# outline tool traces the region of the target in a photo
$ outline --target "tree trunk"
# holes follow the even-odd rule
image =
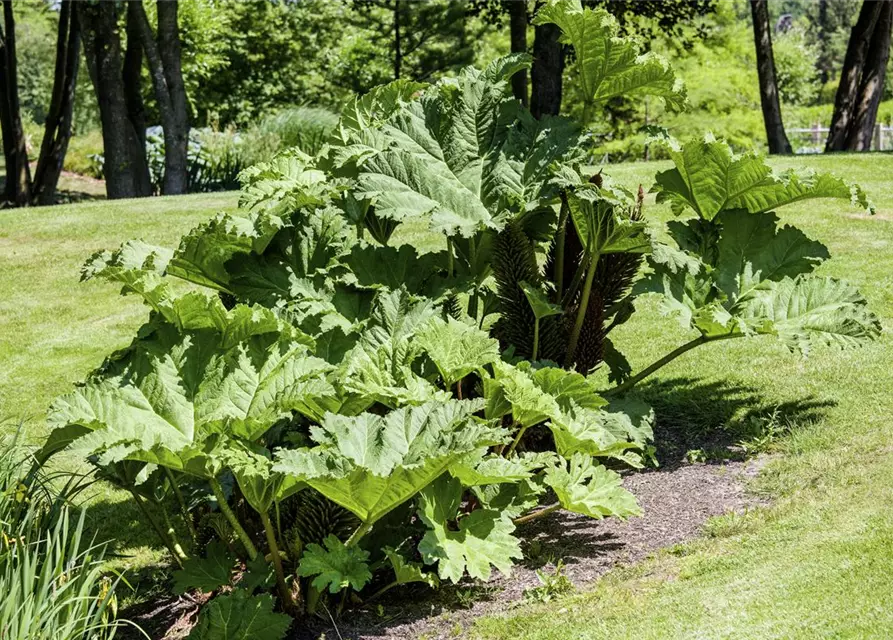
[[[165,126],[166,148],[164,194],[182,194],[188,191],[188,165],[189,111],[181,64],[181,45],[178,20],[178,1],[158,1],[158,29],[162,60],[171,102],[172,118],[169,135]]]
[[[4,199],[7,205],[16,206],[27,206],[30,202],[30,192],[31,180],[26,143],[21,120],[17,80],[17,64],[15,34],[15,24],[11,0],[3,0],[4,27],[0,44],[0,128],[2,132],[6,171],[4,194]]]
[[[562,96],[562,78],[564,67],[564,53],[559,38],[561,34],[560,29],[553,24],[536,25],[533,49],[533,65],[531,71],[531,111],[534,117],[539,119],[546,115],[557,115],[560,111]]]
[[[855,105],[865,60],[872,37],[883,3],[872,0],[864,0],[857,21],[851,32],[835,99],[835,105],[825,152],[844,150],[854,115]]]
[[[854,109],[854,115],[847,135],[846,148],[850,151],[870,151],[878,108],[884,89],[886,69],[890,53],[891,35],[893,28],[893,0],[883,0],[881,12],[876,23],[867,52]]]
[[[147,124],[145,106],[142,96],[140,79],[143,59],[143,48],[137,26],[139,21],[138,17],[141,7],[141,0],[128,0],[126,18],[126,44],[123,62],[122,74],[125,100],[129,119],[133,125],[139,143],[144,149],[145,145]]]
[[[121,45],[115,2],[87,3],[83,2],[78,5],[84,43],[85,55],[99,105],[104,151],[104,170],[107,196],[111,199],[149,195],[146,186],[149,182],[145,151],[131,119],[126,98],[121,58]]]
[[[509,14],[511,53],[527,53],[527,31],[528,27],[527,0],[507,0]],[[515,73],[511,79],[513,95],[523,106],[528,106],[528,91],[527,70],[523,69]]]
[[[792,149],[785,132],[782,120],[775,70],[771,38],[771,29],[768,8],[768,0],[751,0],[751,5],[755,46],[760,89],[761,104],[769,149],[770,154],[790,154]]]
[[[154,89],[163,127],[165,144],[165,169],[162,192],[169,195],[186,193],[188,178],[187,156],[188,130],[187,104],[180,63],[180,44],[177,20],[178,4],[175,0],[157,3],[158,17],[158,42],[154,39],[152,30],[141,2],[130,3],[134,13],[134,28],[146,53]]]
[[[40,206],[54,204],[58,182],[61,173],[71,134],[72,118],[79,65],[80,45],[80,31],[77,6],[74,0],[65,0],[61,3],[57,40],[54,82],[51,100],[46,119],[45,130],[34,178],[32,194],[32,201]]]

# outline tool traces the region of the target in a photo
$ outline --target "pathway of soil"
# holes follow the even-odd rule
[[[668,468],[632,474],[625,477],[624,484],[638,499],[645,515],[624,521],[609,519],[599,521],[565,512],[529,524],[519,531],[524,541],[525,560],[507,577],[497,574],[491,582],[482,584],[471,581],[458,585],[445,585],[436,592],[416,584],[394,589],[378,605],[363,609],[353,609],[338,622],[338,628],[317,620],[293,632],[289,640],[335,640],[407,640],[423,637],[428,640],[462,637],[462,631],[470,628],[476,618],[505,610],[523,601],[525,590],[539,586],[536,569],[554,574],[556,562],[563,561],[563,571],[577,589],[584,589],[614,566],[640,561],[653,552],[697,537],[707,518],[757,505],[757,500],[745,492],[744,485],[763,465],[764,460],[758,458],[743,462],[737,461],[718,464],[677,464]],[[147,603],[127,615],[153,638],[178,639],[188,635],[201,603],[185,597],[173,596]],[[134,637],[125,629],[121,637]]]
[[[597,521],[566,512],[532,523],[520,532],[525,540],[526,562],[515,568],[510,577],[500,576],[483,586],[471,583],[442,589],[438,592],[422,591],[411,585],[402,594],[396,588],[390,600],[382,602],[382,610],[352,611],[349,617],[350,624],[339,622],[337,632],[331,624],[304,630],[293,636],[293,640],[317,640],[324,633],[327,640],[341,637],[345,640],[404,640],[423,637],[429,640],[462,637],[456,633],[471,627],[475,618],[507,609],[523,599],[525,590],[539,585],[536,568],[552,573],[558,560],[563,561],[565,574],[577,588],[583,589],[614,566],[636,562],[653,552],[697,537],[705,521],[710,517],[744,509],[757,501],[745,493],[744,484],[763,465],[759,459],[746,462],[730,462],[722,464],[697,464],[628,475],[623,484],[638,497],[644,516],[622,521],[611,519]],[[463,596],[472,601],[463,609]]]

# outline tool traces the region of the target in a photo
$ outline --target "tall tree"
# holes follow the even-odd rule
[[[771,37],[771,28],[768,7],[768,0],[751,0],[751,8],[762,111],[770,154],[788,154],[793,151],[786,134],[782,120]]]
[[[870,149],[879,104],[884,90],[886,69],[890,54],[891,36],[893,29],[893,2],[889,0],[884,2],[869,44],[854,110],[854,117],[847,138],[847,149],[854,151],[864,151]]]
[[[4,192],[4,200],[6,204],[14,206],[27,206],[31,198],[30,194],[31,180],[26,143],[20,113],[18,86],[17,61],[15,41],[15,24],[12,0],[3,0],[3,28],[0,32],[0,129],[2,133],[6,172]]]
[[[865,0],[861,7],[858,18],[851,32],[835,99],[835,105],[825,150],[829,152],[847,150],[850,141],[854,141],[856,105],[864,85],[866,90],[879,89],[875,85],[862,83],[870,48],[874,45],[875,54],[879,53],[881,43],[874,38],[876,28],[884,11],[891,0]],[[867,119],[871,114],[870,109],[865,109],[861,127],[873,128],[874,118]],[[886,30],[887,49],[889,49],[890,26]],[[883,83],[883,76],[881,76],[881,90]]]
[[[527,53],[527,32],[529,21],[527,0],[503,0],[508,6],[511,53]],[[514,74],[511,78],[513,94],[523,105],[528,106],[528,78],[526,69],[522,69]]]
[[[157,2],[158,27],[156,41],[142,2],[130,2],[134,13],[134,29],[145,51],[163,128],[165,145],[165,168],[162,191],[166,195],[182,194],[187,192],[188,173],[187,154],[189,127],[188,109],[181,68],[181,48],[177,15],[179,3],[175,0]]]
[[[471,63],[474,56],[474,37],[469,33],[466,18],[469,3],[465,0],[429,0],[422,2],[407,0],[352,0],[353,15],[347,17],[353,27],[369,34],[374,45],[380,50],[389,51],[392,69],[391,79],[404,78],[415,80],[429,80],[442,72]]]
[[[656,32],[671,34],[687,43],[688,39],[683,28],[696,18],[714,11],[716,0],[677,0],[655,1],[631,0],[580,0],[582,5],[590,7],[602,7],[614,16],[624,31],[641,31],[646,40]],[[570,49],[560,42],[558,29],[552,25],[540,25],[535,28],[533,48],[533,63],[530,75],[530,110],[537,117],[558,114],[561,107],[563,72]],[[527,51],[526,27],[532,17],[527,0],[469,0],[470,12],[483,16],[490,23],[499,24],[503,15],[508,14],[512,52]],[[513,76],[513,94],[520,99],[527,95],[526,74],[519,73]],[[533,15],[544,4],[544,0],[536,0],[533,4]],[[522,16],[527,22],[522,24]]]
[[[39,205],[48,205],[54,203],[58,183],[72,131],[72,120],[78,71],[81,39],[77,3],[73,0],[62,0],[60,8],[57,39],[54,81],[50,103],[45,122],[44,133],[32,188],[32,200]]]
[[[104,153],[104,169],[107,197],[112,198],[140,197],[152,194],[144,147],[140,142],[142,135],[135,128],[125,95],[127,83],[132,87],[135,80],[133,64],[128,65],[126,82],[121,53],[121,45],[116,2],[102,2],[92,3],[82,2],[78,7],[87,64],[98,101],[102,128]]]

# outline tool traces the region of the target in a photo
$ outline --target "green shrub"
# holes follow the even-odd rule
[[[249,134],[261,138],[270,137],[274,148],[270,150],[274,153],[289,148],[296,148],[309,155],[316,155],[333,132],[338,123],[339,117],[330,111],[319,107],[298,106],[281,110],[276,114],[265,118],[250,130]],[[252,164],[263,159],[262,157],[252,158]],[[269,152],[265,157],[270,157]]]
[[[317,610],[327,599],[336,613],[354,601],[370,602],[397,585],[490,578],[494,569],[507,573],[522,553],[516,527],[563,509],[594,518],[631,516],[641,511],[614,469],[647,464],[653,412],[625,392],[671,360],[707,342],[769,335],[800,351],[817,342],[851,347],[878,335],[879,323],[852,285],[811,273],[829,251],[791,226],[780,227],[774,208],[806,198],[835,196],[869,206],[862,191],[832,176],[791,172],[777,176],[754,154],[737,155],[713,138],[661,142],[676,166],[657,175],[654,191],[678,213],[694,213],[657,233],[644,215],[643,198],[585,170],[590,138],[575,120],[557,117],[536,121],[511,95],[509,78],[531,60],[517,53],[429,86],[404,80],[385,85],[347,104],[329,144],[315,157],[294,149],[242,172],[241,212],[220,215],[188,232],[175,251],[134,240],[90,258],[83,278],[102,278],[143,299],[151,313],[128,347],[111,355],[86,383],[54,403],[47,421],[53,428],[39,458],[70,447],[85,454],[101,475],[129,492],[177,565],[175,590],[214,592],[192,635],[212,639],[221,620],[238,620],[240,636],[285,634],[291,614]],[[572,79],[580,84],[586,121],[619,96],[653,96],[678,110],[685,93],[664,61],[617,37],[617,23],[603,10],[582,9],[575,0],[556,0],[541,7],[535,22],[557,24],[578,53]],[[653,295],[697,337],[636,374],[610,340],[610,331],[630,318],[640,295]],[[426,226],[438,241],[433,252],[396,242],[395,229],[405,223]],[[604,365],[616,387],[601,392],[586,374]],[[596,54],[608,44],[623,63],[607,70]],[[646,260],[651,274],[633,284],[637,270]],[[280,614],[269,592],[275,583]]]
[[[103,178],[101,158],[104,152],[102,134],[100,130],[96,129],[71,137],[64,161],[64,170],[78,174],[98,178]]]

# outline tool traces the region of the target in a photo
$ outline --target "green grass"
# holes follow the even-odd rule
[[[662,554],[635,567],[612,572],[589,593],[540,605],[525,604],[504,617],[482,620],[472,632],[481,638],[749,638],[884,637],[893,626],[893,390],[890,334],[876,343],[848,353],[819,349],[804,361],[768,338],[708,345],[677,360],[644,385],[643,394],[657,407],[662,423],[689,430],[695,440],[718,430],[747,435],[751,425],[775,425],[772,438],[763,438],[759,447],[779,453],[752,488],[775,499],[773,507],[711,521],[707,538]],[[136,299],[121,298],[114,287],[100,283],[78,283],[78,267],[91,252],[136,236],[172,247],[184,231],[217,211],[235,207],[235,193],[133,201],[99,202],[25,211],[0,211],[0,415],[30,418],[31,434],[39,434],[43,412],[54,396],[65,392],[114,349],[126,345],[147,313]],[[879,208],[872,219],[837,201],[821,201],[784,208],[779,215],[828,245],[834,257],[820,272],[846,278],[860,286],[889,332],[893,315],[893,181],[893,156],[870,155],[801,158],[773,162],[780,168],[802,164],[835,172],[863,184]],[[659,318],[652,302],[617,334],[617,342],[639,369],[689,337],[675,322]],[[111,495],[94,499],[92,521],[109,523],[131,565],[146,565],[156,556],[146,548],[151,539],[127,505]],[[663,163],[609,167],[606,171],[628,186],[648,185]],[[401,235],[415,245],[432,244],[417,228]],[[664,220],[670,213],[652,205],[648,215]]]
[[[0,417],[23,418],[38,425],[49,403],[96,366],[113,350],[127,345],[148,313],[138,299],[120,297],[116,288],[100,282],[79,283],[79,268],[94,251],[116,247],[124,240],[135,238],[175,247],[181,235],[218,211],[235,209],[237,196],[233,193],[122,201],[96,201],[55,207],[0,211]]]
[[[861,182],[877,205],[878,215],[870,219],[835,201],[805,203],[780,210],[780,216],[828,245],[834,258],[819,271],[856,282],[881,318],[886,332],[878,342],[856,351],[817,350],[803,361],[766,338],[706,346],[683,357],[659,372],[643,391],[665,421],[705,434],[712,430],[741,430],[748,415],[763,416],[786,429],[767,446],[778,454],[750,488],[774,500],[771,507],[713,519],[706,528],[709,537],[662,553],[639,565],[607,574],[591,592],[539,606],[526,605],[508,614],[479,621],[471,635],[479,639],[712,638],[882,638],[893,633],[893,377],[891,364],[893,297],[893,157],[874,155],[802,158],[772,162],[780,168],[803,163]],[[686,333],[660,319],[652,305],[620,331],[616,341],[638,369],[688,337]],[[641,180],[647,187],[655,165],[636,164],[609,168],[608,172],[630,186]],[[666,218],[667,211],[651,207],[650,214]]]

